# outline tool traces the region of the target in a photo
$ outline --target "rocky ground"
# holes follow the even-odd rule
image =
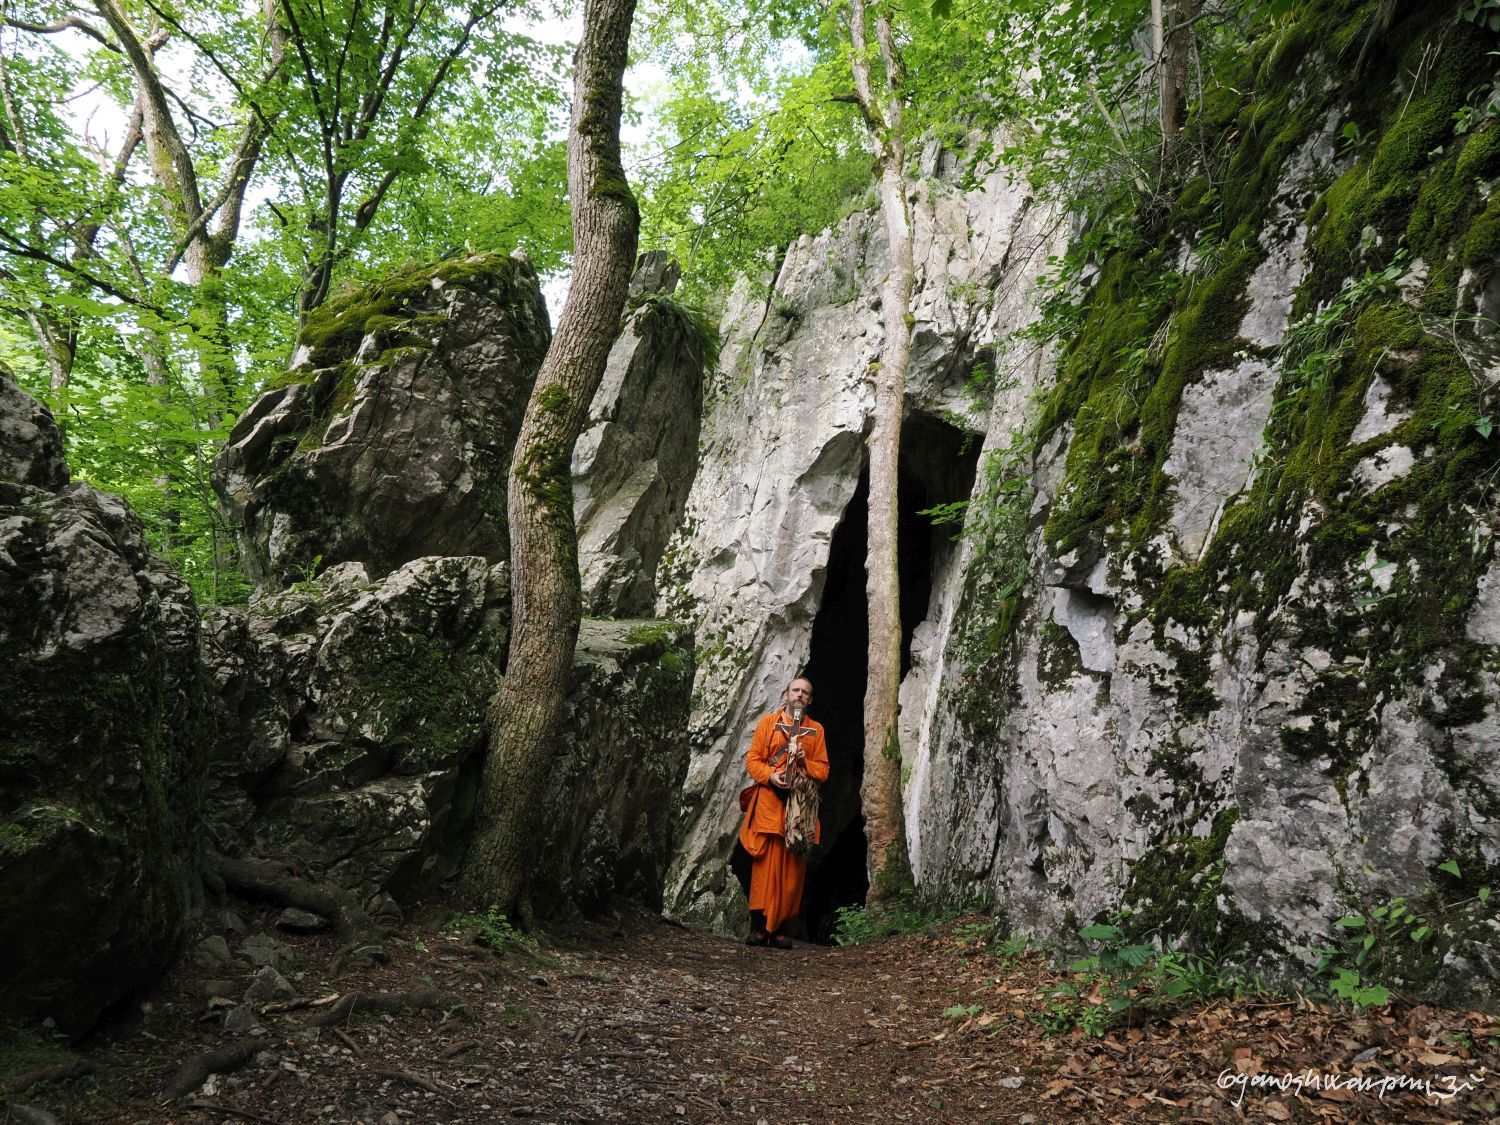
[[[73,1075],[45,1078],[16,1053],[0,1070],[12,1098],[7,1120],[194,1124],[211,1122],[478,1123],[511,1117],[544,1121],[954,1121],[1219,1121],[1243,1117],[1281,1121],[1492,1120],[1500,1110],[1500,1029],[1495,1018],[1401,1003],[1360,1015],[1294,999],[1244,999],[1170,1010],[1094,1038],[1078,1030],[1049,1034],[1041,1024],[1052,990],[1067,977],[1039,953],[1002,953],[983,919],[959,919],[930,931],[846,948],[757,949],[645,916],[549,934],[538,946],[514,941],[503,956],[475,943],[486,932],[474,924],[444,927],[452,912],[435,909],[396,928],[384,964],[350,964],[329,936],[276,930],[277,911],[241,907],[183,961],[162,988],[65,1057],[34,1057]],[[1449,1090],[1444,1075],[1468,1086],[1449,1098],[1332,1089],[1278,1092],[1235,1085],[1234,1075],[1302,1073],[1309,1069],[1348,1076],[1431,1079],[1435,1090]]]

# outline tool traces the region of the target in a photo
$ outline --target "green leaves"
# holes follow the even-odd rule
[[[1461,12],[1461,18],[1491,32],[1500,32],[1500,0],[1468,0]]]
[[[244,591],[225,564],[229,538],[208,483],[208,467],[233,418],[290,356],[301,306],[310,307],[343,282],[386,273],[410,257],[437,258],[461,245],[505,251],[523,245],[543,272],[565,268],[572,247],[560,135],[566,110],[566,52],[509,29],[493,2],[467,8],[392,0],[284,0],[269,28],[263,6],[164,5],[151,0],[119,0],[134,28],[162,27],[172,44],[145,76],[93,39],[0,29],[0,65],[10,103],[0,155],[0,355],[58,416],[74,476],[125,496],[140,511],[154,546],[179,564],[202,597],[220,601]],[[138,85],[160,82],[206,212],[194,226],[192,194],[176,170],[166,176],[143,142],[125,140]],[[16,0],[6,14],[39,24],[84,12],[51,0]],[[248,182],[243,221],[231,224],[233,190]],[[196,237],[190,267],[177,260]]]

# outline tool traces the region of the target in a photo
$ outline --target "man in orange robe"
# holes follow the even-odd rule
[[[789,787],[787,779],[791,741],[795,734],[807,776],[818,783],[827,780],[830,769],[822,726],[804,717],[799,725],[793,718],[794,709],[803,710],[812,699],[812,686],[806,678],[795,678],[783,694],[783,707],[760,718],[746,756],[747,769],[755,784],[749,791],[738,840],[752,860],[749,890],[751,929],[747,944],[792,948],[792,942],[779,930],[799,913],[806,870],[806,859],[790,853],[784,845],[785,801]],[[820,839],[820,824],[814,839]]]

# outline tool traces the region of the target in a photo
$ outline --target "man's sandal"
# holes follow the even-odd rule
[[[750,946],[765,947],[769,941],[768,935],[763,931],[752,931],[747,937],[745,943]]]
[[[769,936],[768,940],[770,945],[778,949],[789,950],[795,948],[794,941],[783,935],[779,933]]]

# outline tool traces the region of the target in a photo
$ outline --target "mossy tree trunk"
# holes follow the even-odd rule
[[[876,908],[908,890],[912,884],[902,808],[901,759],[897,721],[901,639],[898,556],[898,466],[904,396],[911,332],[910,304],[914,276],[912,234],[906,179],[901,70],[887,9],[880,11],[873,23],[884,82],[878,90],[871,77],[873,53],[868,43],[864,0],[854,0],[847,15],[856,98],[878,163],[880,206],[890,245],[890,265],[882,289],[883,343],[880,360],[870,369],[874,387],[873,425],[868,441],[869,477],[867,571],[868,623],[867,686],[864,704],[864,746],[861,803],[865,821],[870,882],[869,903]]]
[[[492,904],[513,917],[525,904],[526,884],[534,858],[534,822],[558,737],[582,609],[569,463],[619,328],[636,251],[639,214],[620,161],[619,131],[622,86],[635,0],[586,0],[583,37],[577,50],[568,165],[575,245],[573,278],[554,339],[540,370],[516,445],[508,488],[513,630],[505,681],[490,705],[490,742],[480,790],[477,831],[463,873],[464,892],[476,903]]]

